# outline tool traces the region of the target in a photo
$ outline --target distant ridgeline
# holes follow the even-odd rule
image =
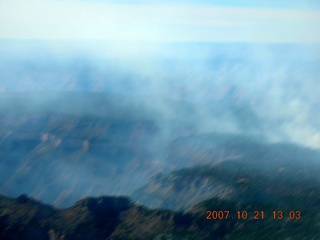
[[[184,213],[164,210],[149,209],[133,202],[125,197],[110,197],[88,198],[79,201],[71,207],[66,209],[57,209],[22,195],[15,199],[0,196],[0,238],[4,240],[15,239],[33,240],[35,239],[42,240],[94,239],[98,240],[113,239],[123,240],[130,239],[191,239],[237,239],[241,240],[256,239],[291,239],[295,240],[306,239],[315,240],[320,238],[319,224],[320,220],[319,212],[320,202],[314,205],[302,205],[303,198],[297,199],[298,203],[292,198],[277,204],[261,204],[254,202],[238,202],[215,199],[211,199],[197,205]]]
[[[197,239],[303,239],[320,240],[320,177],[320,150],[307,148],[289,143],[270,143],[262,132],[267,125],[261,126],[253,113],[243,106],[217,102],[213,104],[167,100],[160,102],[127,97],[88,93],[56,93],[40,94],[4,93],[0,97],[0,192],[3,196],[0,200],[0,239]],[[232,123],[243,128],[236,133],[217,133],[218,128],[227,127]],[[208,120],[204,122],[198,109],[206,104]],[[95,197],[104,195],[130,197]],[[42,204],[35,199],[55,206]]]

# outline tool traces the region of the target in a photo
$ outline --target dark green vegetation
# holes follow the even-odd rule
[[[111,239],[115,240],[138,239],[235,239],[270,239],[315,240],[320,238],[320,224],[319,202],[313,206],[300,206],[301,216],[299,220],[289,218],[287,212],[298,209],[288,198],[287,202],[276,204],[258,204],[254,202],[239,202],[214,199],[208,200],[191,208],[188,212],[182,213],[160,210],[151,210],[133,203],[130,199],[123,197],[110,197],[88,198],[79,201],[73,206],[67,209],[56,209],[22,195],[15,199],[0,197],[0,238],[4,240],[21,239],[27,240],[42,239],[54,240],[83,239]],[[230,211],[229,219],[220,220],[206,220],[208,210]],[[253,220],[253,214],[255,210],[265,211],[265,219]],[[273,219],[272,212],[280,209],[285,213],[283,219]],[[249,215],[248,219],[237,219],[236,211],[247,211]]]
[[[320,152],[289,143],[269,143],[263,133],[267,127],[244,105],[231,106],[226,103],[204,104],[190,104],[186,102],[149,102],[99,94],[75,93],[40,95],[2,94],[0,100],[0,193],[5,196],[16,197],[25,192],[33,198],[22,196],[15,198],[0,197],[0,239],[124,239],[286,239],[319,239],[320,179]],[[206,220],[207,210],[216,211],[230,211],[233,217],[225,220]],[[238,134],[211,133],[216,129],[220,130],[219,122],[227,122],[226,126],[239,126]],[[265,219],[251,220],[255,210],[265,212]],[[288,212],[300,210],[301,219],[288,219]],[[282,220],[272,218],[272,212],[281,210],[286,213]],[[246,220],[236,218],[237,211],[247,211],[250,217]],[[106,195],[129,196],[132,200],[125,197],[86,197]],[[55,206],[43,205],[41,201]]]

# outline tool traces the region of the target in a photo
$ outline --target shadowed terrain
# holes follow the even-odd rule
[[[240,240],[251,239],[320,240],[320,174],[319,71],[319,44],[186,43],[138,44],[91,42],[74,44],[62,41],[2,41],[0,46],[0,239],[8,240],[15,239],[65,240],[82,239],[112,240],[167,239],[235,239]],[[220,220],[213,216],[218,212],[223,215]]]
[[[301,213],[301,219],[292,219],[288,218],[288,212],[298,208],[290,201],[272,204],[258,204],[252,201],[247,203],[212,199],[199,204],[184,213],[160,210],[151,210],[134,203],[128,198],[122,197],[110,197],[88,198],[79,201],[69,208],[65,209],[57,209],[29,198],[24,194],[15,199],[3,197],[0,198],[0,237],[5,240],[14,239],[46,239],[50,240],[87,239],[182,239],[237,239],[282,239],[286,238],[315,240],[320,237],[319,224],[320,216],[317,210],[320,206],[319,202],[314,205],[307,205],[301,204],[298,209]],[[229,219],[207,219],[207,210],[230,211]],[[280,210],[286,213],[282,219],[273,219],[272,211]],[[246,211],[250,214],[248,219],[237,219],[237,211]],[[258,220],[253,220],[253,213],[257,210],[266,212],[263,219],[260,215]]]

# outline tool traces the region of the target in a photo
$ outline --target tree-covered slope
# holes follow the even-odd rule
[[[4,240],[20,239],[31,240],[37,239],[42,240],[67,240],[108,239],[112,240],[167,239],[197,239],[201,240],[218,239],[289,239],[296,240],[300,239],[313,240],[319,239],[320,235],[319,227],[320,215],[318,211],[319,204],[312,206],[308,205],[297,208],[289,199],[286,203],[274,204],[258,204],[254,202],[241,202],[212,199],[206,201],[195,206],[185,213],[160,210],[152,210],[136,204],[126,197],[110,197],[88,198],[79,201],[71,207],[66,209],[57,209],[41,203],[24,195],[14,199],[1,196],[0,201],[0,238]],[[214,213],[208,220],[208,211],[229,212],[228,217],[224,214],[222,219],[215,219]],[[277,211],[283,211],[282,219]],[[277,212],[276,218],[273,215],[273,211]],[[289,215],[292,210],[295,215]],[[247,212],[248,217],[242,213]],[[259,210],[259,214],[254,213]],[[256,214],[257,219],[253,219]]]

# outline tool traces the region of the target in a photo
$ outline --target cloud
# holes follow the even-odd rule
[[[295,10],[251,8],[221,7],[199,4],[134,4],[124,3],[118,4],[99,1],[90,2],[84,1],[46,1],[32,0],[27,2],[19,0],[5,0],[0,2],[0,38],[37,39],[58,39],[79,40],[88,39],[92,40],[171,41],[238,41],[261,42],[320,42],[320,35],[318,29],[320,18],[319,11],[309,10]]]

